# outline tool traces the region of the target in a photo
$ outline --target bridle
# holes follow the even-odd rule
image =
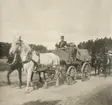
[[[32,59],[33,51],[35,50],[31,49],[32,50],[28,52],[26,56],[26,60],[25,61],[21,61],[22,64],[25,64],[30,62],[31,60],[34,64],[35,63],[37,62]],[[21,52],[22,41],[17,42],[19,43],[15,43],[18,44],[18,47],[15,53],[16,54],[18,53],[16,52]],[[39,53],[37,54],[36,52],[36,54],[39,58],[38,62],[36,63],[39,64],[40,64],[40,54]]]
[[[12,56],[14,56],[13,59],[12,63],[8,63],[11,65],[15,64],[15,63],[17,59],[16,60],[18,53],[20,57],[19,49],[18,51],[19,47],[18,45],[17,49],[13,55],[11,52],[10,56],[14,55]],[[21,43],[16,43],[16,45],[19,44]],[[20,60],[20,62],[21,62],[21,61]]]

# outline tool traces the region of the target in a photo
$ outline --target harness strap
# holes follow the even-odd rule
[[[24,64],[30,62],[32,60],[27,60],[25,61],[20,62]]]
[[[24,61],[21,62],[23,63],[27,63],[31,61],[32,59],[32,52],[29,52],[27,55],[26,60]]]
[[[31,61],[33,62],[35,67],[36,67],[34,71],[35,72],[37,72],[37,68],[39,67],[40,63],[40,55],[39,54],[37,55],[39,58],[38,62],[36,62],[36,61],[32,59],[32,52],[30,52],[28,53],[26,58],[28,58],[26,60],[22,62],[23,64],[27,63]]]

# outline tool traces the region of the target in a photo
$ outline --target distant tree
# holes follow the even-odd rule
[[[105,44],[106,44],[108,48],[112,50],[112,39],[110,38],[104,37],[106,38],[102,38],[98,39],[97,37],[97,39],[93,41],[94,40],[89,40],[85,42],[80,42],[78,46],[80,48],[84,48],[88,49],[89,52],[96,52],[96,53],[100,51],[101,51]]]
[[[39,53],[43,53],[47,52],[47,47],[46,47],[42,45],[40,45],[30,44],[31,48],[35,50],[36,51],[41,52]]]
[[[0,57],[7,56],[9,55],[9,51],[11,44],[10,43],[0,42]]]
[[[36,51],[43,53],[47,52],[47,47],[46,47],[42,45],[37,45],[36,47]]]
[[[6,58],[9,54],[9,50],[11,46],[11,44],[10,43],[0,42],[0,58],[6,56]],[[30,44],[31,48],[35,49],[34,50],[42,53],[47,52],[47,47],[46,47],[42,45],[40,45]]]

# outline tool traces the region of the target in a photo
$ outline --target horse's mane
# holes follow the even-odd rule
[[[22,42],[22,44],[21,42],[22,48],[25,53],[31,51],[31,50],[30,46],[26,43]]]

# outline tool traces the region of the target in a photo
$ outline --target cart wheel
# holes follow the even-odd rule
[[[87,62],[85,62],[82,67],[81,69],[82,75],[82,81],[87,80],[85,79],[90,79],[91,73],[91,68],[89,63]]]
[[[73,83],[76,79],[76,72],[77,72],[75,67],[74,66],[70,66],[67,71],[67,84],[69,85],[73,84]]]

